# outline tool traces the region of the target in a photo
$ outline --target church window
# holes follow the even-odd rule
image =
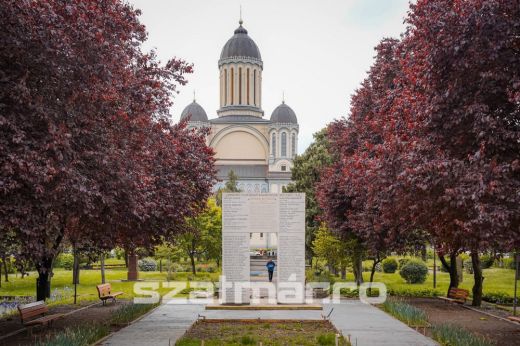
[[[224,105],[227,105],[228,101],[227,100],[228,92],[227,87],[228,89],[228,76],[227,69],[224,69],[224,84],[225,82],[224,91]]]
[[[271,148],[271,152],[272,156],[276,157],[276,134],[274,133],[272,133],[272,139]]]
[[[287,170],[287,166],[286,165],[282,165],[281,167],[281,171],[285,172]]]
[[[253,83],[253,100],[255,107],[256,105],[256,76],[257,72],[256,74],[256,69],[254,70]]]
[[[260,233],[260,238],[263,238],[263,233]]]
[[[281,155],[282,157],[286,157],[287,155],[287,135],[284,131],[281,135]]]
[[[296,151],[296,135],[297,134],[293,133],[291,139],[291,154],[294,158]]]
[[[239,104],[242,104],[242,68],[239,68]]]
[[[250,71],[248,67],[247,69],[247,79],[246,83],[247,87],[247,94],[246,92],[247,98],[247,103],[249,106],[250,102]]]
[[[231,88],[230,92],[231,96],[231,104],[234,104],[234,70],[235,69],[231,68],[230,76]]]

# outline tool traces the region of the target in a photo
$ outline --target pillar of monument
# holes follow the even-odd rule
[[[136,254],[132,251],[128,253],[128,265],[127,280],[130,281],[137,281],[138,279],[138,258]]]

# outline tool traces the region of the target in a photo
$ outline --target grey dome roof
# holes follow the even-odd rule
[[[286,123],[297,124],[297,118],[295,112],[288,106],[284,102],[278,106],[273,112],[270,119],[272,123]]]
[[[208,118],[206,113],[204,109],[194,100],[194,101],[184,108],[184,109],[181,114],[181,120],[185,119],[186,118],[191,115],[191,117],[189,121],[194,121],[207,122]]]
[[[234,35],[227,41],[222,50],[220,58],[221,60],[234,57],[247,57],[256,59],[261,60],[260,52],[256,43],[252,40],[248,34],[247,30],[243,27],[240,21],[240,26],[234,31]]]

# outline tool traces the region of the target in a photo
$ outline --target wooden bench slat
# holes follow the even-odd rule
[[[103,301],[103,304],[105,304],[106,300],[111,299],[115,301],[115,298],[120,295],[124,294],[124,292],[111,292],[112,288],[110,283],[105,283],[107,284],[101,284],[96,286],[98,292],[99,298],[99,299]]]
[[[64,316],[63,314],[52,314],[54,315],[49,315],[36,319],[24,323],[25,326],[44,325],[49,323],[50,322],[60,318]]]

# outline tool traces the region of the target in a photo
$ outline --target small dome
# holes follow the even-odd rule
[[[247,57],[256,59],[261,60],[261,57],[259,49],[255,42],[252,40],[248,34],[248,31],[243,27],[240,21],[240,26],[234,31],[234,35],[227,41],[222,50],[220,58],[221,60],[229,58],[238,57]]]
[[[272,123],[286,123],[297,124],[297,118],[295,112],[288,106],[284,102],[276,108],[273,112],[270,119]]]
[[[189,120],[190,121],[195,122],[193,121],[207,122],[208,118],[206,113],[204,109],[194,100],[192,103],[185,107],[181,114],[181,120],[182,120],[190,116],[191,116]]]

